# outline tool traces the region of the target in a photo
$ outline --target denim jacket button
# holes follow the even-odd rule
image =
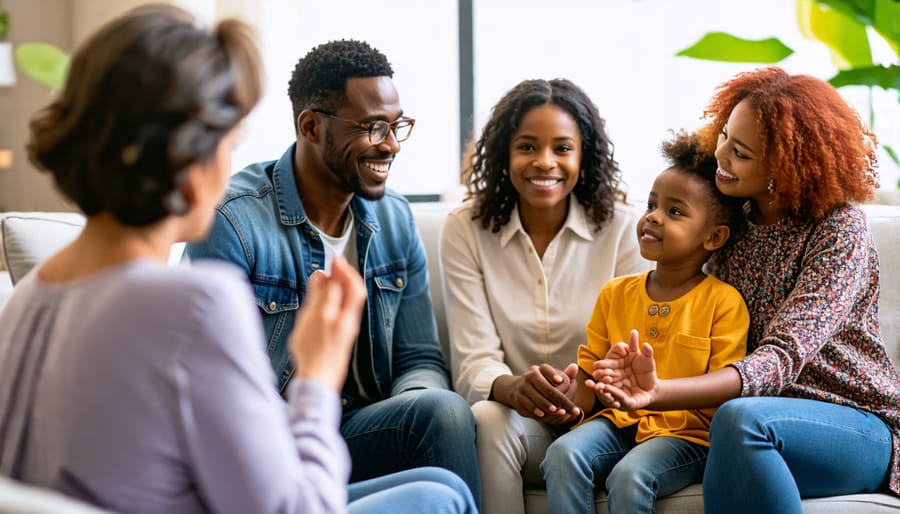
[[[268,306],[268,307],[270,311],[274,311],[277,307],[277,303],[275,301],[271,301]]]
[[[396,287],[400,288],[404,286],[403,285],[404,282],[402,278],[398,277],[397,279],[396,277],[395,283]]]

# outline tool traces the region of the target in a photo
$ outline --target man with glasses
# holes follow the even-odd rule
[[[297,310],[303,301],[309,275],[329,268],[334,258],[346,258],[363,276],[369,292],[360,331],[343,390],[341,430],[351,452],[353,482],[409,468],[431,465],[450,469],[466,481],[480,505],[480,486],[475,449],[474,419],[465,400],[449,390],[448,373],[439,344],[428,286],[426,257],[406,199],[385,187],[391,164],[412,131],[415,120],[404,115],[387,58],[363,41],[342,40],[320,44],[297,62],[288,86],[297,141],[277,160],[253,164],[233,175],[228,190],[218,208],[213,228],[207,241],[188,245],[185,254],[191,259],[216,258],[234,263],[246,273],[255,292],[267,338],[269,355],[282,392],[295,369],[285,348]]]

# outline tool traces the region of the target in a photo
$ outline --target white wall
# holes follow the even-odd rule
[[[480,130],[496,100],[519,81],[528,78],[571,78],[591,95],[605,119],[633,200],[641,201],[663,164],[658,147],[669,129],[697,127],[702,110],[716,85],[740,71],[751,69],[754,65],[717,63],[673,56],[708,31],[720,30],[753,40],[776,36],[796,51],[779,65],[794,73],[809,73],[826,79],[835,73],[825,46],[802,38],[795,21],[795,2],[788,0],[677,0],[474,0],[476,132]],[[205,23],[223,16],[240,16],[258,28],[266,69],[266,96],[248,121],[233,160],[236,168],[255,161],[278,158],[294,138],[286,86],[295,61],[315,45],[336,38],[364,39],[385,53],[395,68],[395,80],[405,112],[418,120],[414,133],[395,162],[388,185],[405,194],[444,193],[458,184],[459,158],[457,0],[170,0],[193,11]],[[0,88],[1,142],[17,150],[15,170],[0,171],[0,206],[11,210],[56,207],[58,200],[33,200],[50,196],[49,182],[24,164],[22,149],[29,116],[41,103],[21,101],[28,88],[37,88],[33,95],[47,100],[47,89],[21,78],[16,88]],[[27,23],[28,13],[56,12],[69,20],[61,28],[70,29],[74,47],[103,21],[143,0],[5,0],[20,22],[10,38],[18,42],[33,39],[55,41],[65,30],[38,30],[46,24]],[[900,104],[895,96],[876,88],[873,93],[877,112],[875,130],[881,140],[900,150]],[[868,89],[840,91],[868,117]],[[884,159],[881,172],[884,188],[895,188],[900,171]],[[63,3],[72,10],[47,8]]]
[[[802,38],[796,23],[795,2],[788,0],[757,0],[752,3],[716,0],[617,0],[600,2],[583,0],[474,0],[476,133],[480,131],[495,101],[522,79],[566,77],[574,81],[591,95],[605,119],[632,198],[642,200],[656,174],[664,167],[658,148],[670,129],[698,127],[702,110],[717,84],[756,65],[715,63],[674,56],[675,52],[695,42],[704,32],[719,30],[753,40],[776,36],[796,51],[779,65],[793,73],[807,73],[827,79],[836,72],[825,46]],[[404,193],[443,193],[458,184],[458,98],[457,1],[453,0],[336,0],[325,2],[310,0],[262,0],[263,48],[268,69],[268,94],[253,117],[235,161],[239,164],[278,157],[293,137],[285,88],[294,62],[314,45],[335,38],[365,39],[384,52],[395,66],[395,79],[405,111],[417,119],[416,131],[396,161],[388,185]],[[883,140],[900,148],[900,104],[880,90],[876,90],[876,130]],[[845,88],[840,91],[862,111],[867,111],[868,90],[856,91]],[[883,183],[893,188],[899,171],[892,163],[883,163]]]

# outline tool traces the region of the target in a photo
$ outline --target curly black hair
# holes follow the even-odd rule
[[[333,114],[337,109],[346,104],[345,87],[348,78],[382,77],[393,77],[393,69],[386,56],[365,42],[354,40],[335,40],[316,46],[297,62],[288,85],[288,95],[292,104],[293,116],[292,124],[296,127],[297,118],[304,109],[314,109]]]
[[[664,157],[670,165],[669,169],[677,170],[700,178],[705,185],[711,216],[715,223],[729,226],[733,234],[742,230],[744,226],[743,206],[747,199],[727,196],[719,191],[715,183],[718,164],[714,156],[706,152],[702,149],[698,134],[685,131],[677,131],[672,138],[662,143],[661,150]]]
[[[618,165],[613,156],[614,148],[606,133],[604,120],[586,93],[571,81],[564,79],[542,80],[524,80],[512,89],[494,106],[489,120],[471,151],[462,173],[468,187],[467,197],[475,200],[473,219],[480,219],[483,228],[497,232],[509,221],[512,210],[518,200],[518,194],[504,170],[509,168],[510,141],[525,114],[535,107],[548,104],[554,105],[569,113],[578,125],[582,141],[582,169],[585,175],[578,182],[573,191],[578,202],[583,206],[595,230],[599,230],[613,217],[615,201],[625,201],[624,185]]]

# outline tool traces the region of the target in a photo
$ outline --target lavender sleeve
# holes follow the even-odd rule
[[[277,395],[270,363],[264,351],[263,330],[248,286],[243,281],[218,281],[217,286],[209,286],[203,302],[199,302],[194,317],[197,331],[179,354],[177,380],[178,416],[182,430],[183,450],[192,468],[200,494],[213,512],[256,513],[282,512],[325,513],[346,512],[350,461],[346,446],[339,432],[340,406],[337,392],[320,383],[308,380],[295,380],[290,384],[288,405]]]

